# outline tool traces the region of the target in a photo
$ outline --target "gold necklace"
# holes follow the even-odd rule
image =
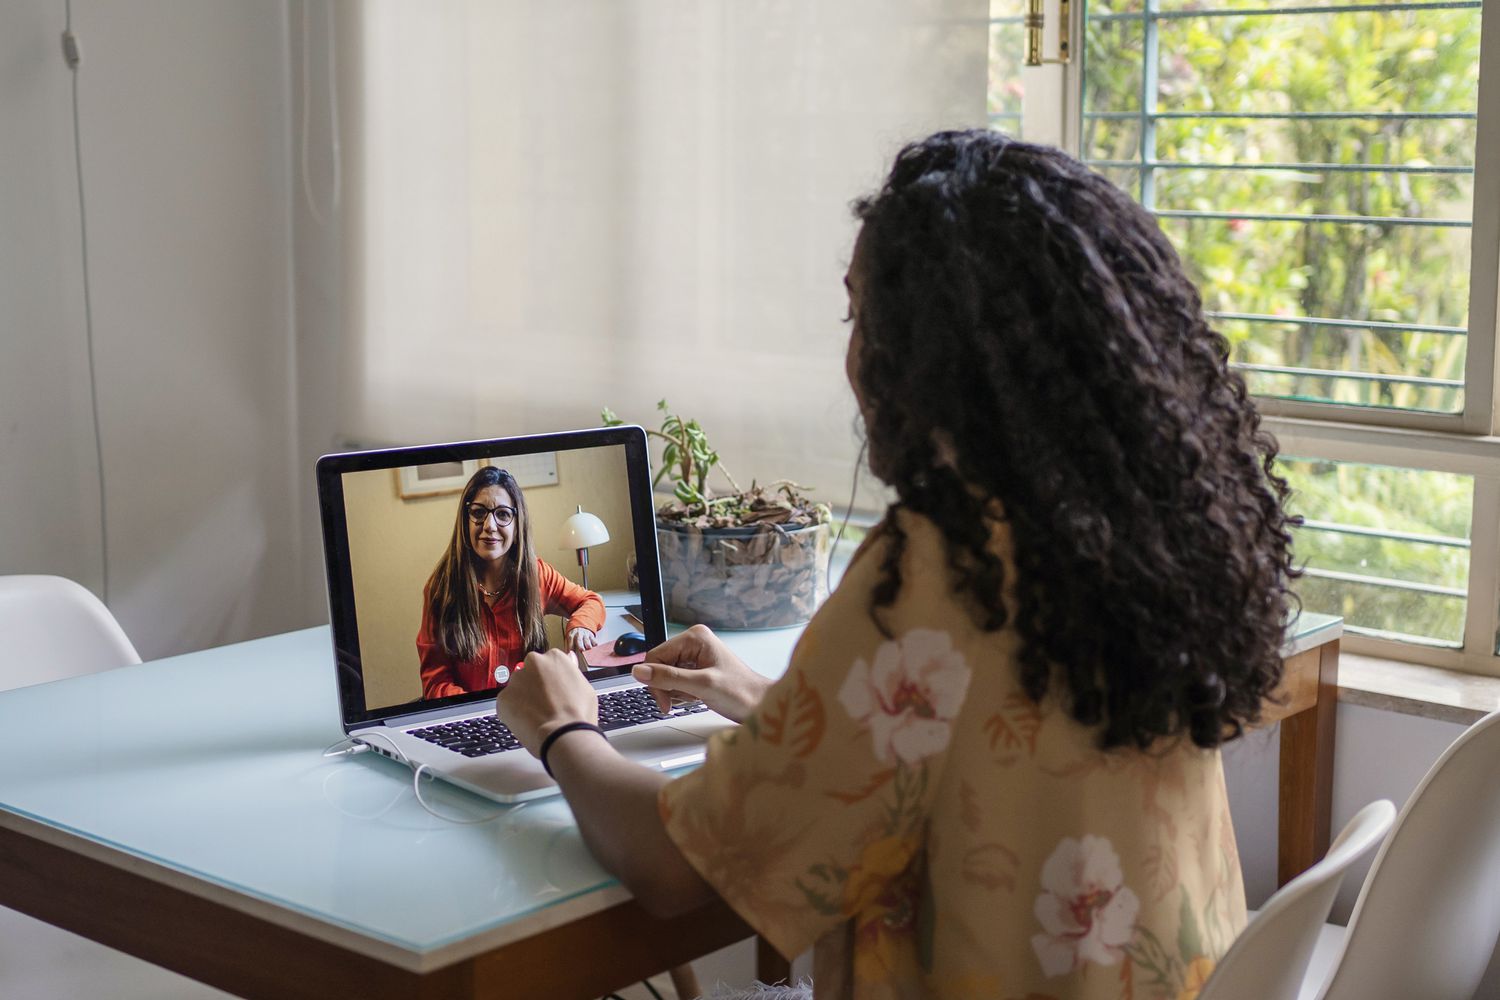
[[[485,597],[493,600],[501,596],[503,592],[503,584],[502,588],[492,592],[485,588],[481,582],[478,586],[481,592]]]

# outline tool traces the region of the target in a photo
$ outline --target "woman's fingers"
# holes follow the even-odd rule
[[[700,624],[693,626],[651,650],[647,654],[650,661],[672,665],[686,661],[708,666],[713,665],[723,644],[706,626]]]
[[[649,687],[663,712],[670,711],[671,697],[674,693],[680,693],[691,699],[701,699],[711,687],[710,680],[703,671],[655,663],[643,663],[635,666],[632,671],[632,677]]]

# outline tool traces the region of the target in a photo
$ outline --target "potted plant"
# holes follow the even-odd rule
[[[652,485],[670,477],[674,496],[655,511],[666,616],[675,621],[729,629],[785,627],[806,622],[827,595],[830,510],[826,504],[813,502],[799,485],[785,479],[741,489],[720,460],[697,420],[682,420],[662,399],[657,407],[663,416],[660,430],[647,430],[648,435],[664,441],[661,463]],[[708,476],[716,468],[729,485],[729,492],[717,493],[708,484]],[[607,408],[600,414],[606,427],[624,422]]]

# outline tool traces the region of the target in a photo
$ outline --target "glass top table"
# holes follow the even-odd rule
[[[1287,630],[1286,641],[1282,649],[1283,658],[1288,658],[1342,636],[1343,622],[1342,617],[1326,614],[1304,611],[1293,619]]]
[[[431,815],[418,806],[407,769],[375,754],[325,759],[323,750],[341,739],[329,631],[320,627],[0,694],[0,827],[115,865],[399,968],[421,974],[574,921],[629,899],[627,891],[592,859],[561,796],[505,807],[425,779],[422,794],[434,808],[457,819],[487,821],[463,826]],[[724,634],[743,659],[772,676],[784,669],[801,628]],[[1305,613],[1288,631],[1288,658],[1338,639],[1341,619]]]
[[[153,863],[161,877],[204,891],[234,894],[321,938],[417,972],[437,967],[630,897],[585,849],[569,808],[560,796],[506,807],[424,778],[422,795],[433,808],[468,825],[437,818],[419,807],[407,768],[374,754],[324,759],[323,750],[341,739],[329,629],[320,627],[0,694],[0,802],[0,826],[12,813],[34,837],[88,841],[102,855],[126,856]],[[750,662],[784,668],[800,628],[732,636],[733,645]]]

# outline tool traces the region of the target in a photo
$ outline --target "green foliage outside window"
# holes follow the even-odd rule
[[[1221,318],[1212,321],[1231,341],[1234,361],[1252,365],[1425,378],[1455,383],[1437,386],[1248,371],[1247,380],[1257,394],[1452,413],[1462,409],[1468,299],[1480,12],[1476,7],[1189,17],[1160,20],[1155,101],[1154,145],[1146,159],[1200,166],[1142,171],[1145,22],[1108,16],[1142,12],[1145,0],[1087,0],[1081,153],[1100,171],[1156,211],[1210,213],[1222,218],[1161,218],[1211,313],[1353,321],[1344,327]],[[1296,532],[1297,558],[1313,571],[1297,586],[1306,609],[1341,614],[1353,629],[1452,645],[1461,643],[1466,607],[1473,480],[1465,475],[1287,458],[1280,465],[1296,492],[1291,507],[1314,523]],[[1019,75],[1020,31],[1010,22],[992,27],[990,114],[1015,113],[1023,96]],[[1161,12],[1338,5],[1330,0],[1159,0]],[[1259,220],[1256,215],[1353,216],[1465,223],[1457,226]],[[992,18],[1019,16],[1023,3],[993,0]],[[1012,131],[1011,119],[995,119],[995,126]]]
[[[1449,115],[1445,118],[1169,118],[1156,122],[1155,160],[1215,165],[1287,164],[1287,169],[1156,169],[1144,189],[1142,170],[1121,166],[1102,168],[1112,179],[1157,210],[1221,213],[1229,218],[1162,219],[1212,312],[1464,328],[1467,324],[1469,230],[1384,222],[1354,224],[1263,221],[1235,214],[1350,216],[1467,222],[1471,215],[1474,119],[1478,70],[1479,12],[1476,8],[1182,18],[1160,21],[1156,111],[1175,113]],[[1461,334],[1224,320],[1216,324],[1233,342],[1235,360],[1261,365],[1421,377],[1462,382],[1466,340]],[[1144,26],[1140,20],[1088,22],[1084,112],[1141,110]],[[1462,409],[1462,388],[1253,373],[1246,376],[1257,393],[1447,412]],[[1084,118],[1083,151],[1089,160],[1140,162],[1143,125],[1137,118]],[[1405,166],[1410,172],[1318,168],[1330,164],[1341,168]],[[1094,2],[1090,14],[1109,10]]]
[[[1416,537],[1423,540],[1377,537],[1371,534],[1304,527],[1295,533],[1297,560],[1311,570],[1295,588],[1308,610],[1342,615],[1350,626],[1457,646],[1461,642],[1466,610],[1466,598],[1383,584],[1352,582],[1347,577],[1406,582],[1463,592],[1467,583],[1473,482],[1469,476],[1376,466],[1284,459],[1279,466],[1295,491],[1292,508],[1313,522]],[[1318,571],[1333,571],[1339,578],[1319,577]]]

